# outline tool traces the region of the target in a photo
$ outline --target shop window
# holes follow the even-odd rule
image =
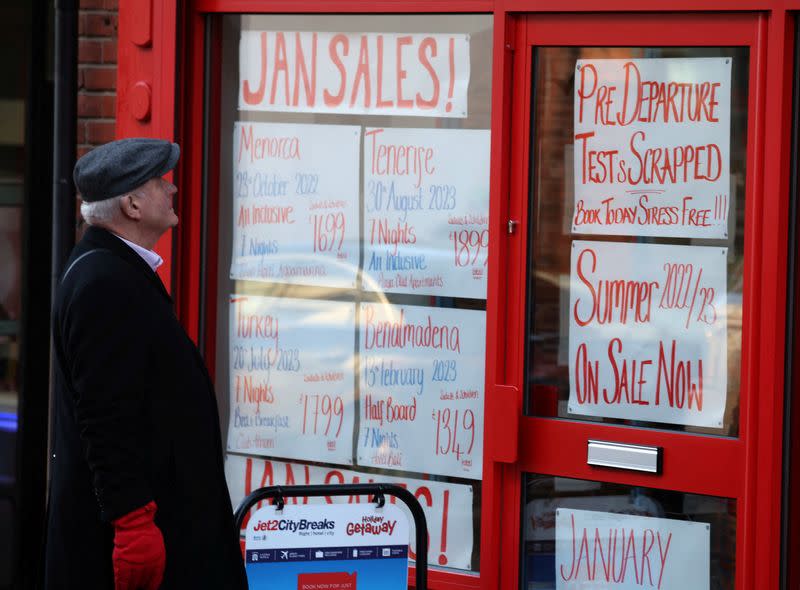
[[[425,510],[430,534],[429,564],[466,574],[479,570],[488,236],[492,19],[487,15],[230,15],[219,18],[221,53],[219,96],[219,186],[211,189],[209,198],[218,200],[216,298],[216,387],[222,398],[227,478],[235,505],[248,492],[265,485],[388,482],[402,484],[414,492]]]
[[[662,582],[672,587],[734,589],[735,574],[736,500],[649,488],[532,474],[527,474],[524,486],[525,499],[523,531],[523,586],[526,590],[559,588],[582,581],[596,587],[661,587]]]
[[[530,415],[738,437],[742,333],[746,157],[749,61],[747,48],[649,48],[545,47],[535,49],[532,86],[535,98],[531,134],[531,239],[529,248],[528,381],[527,411]]]

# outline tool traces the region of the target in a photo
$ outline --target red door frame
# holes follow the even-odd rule
[[[511,132],[511,122],[526,108],[525,89],[511,86],[526,49],[520,45],[520,13],[612,14],[629,12],[654,13],[716,13],[708,30],[719,30],[732,9],[759,13],[756,37],[758,50],[750,54],[760,91],[755,115],[750,118],[755,168],[748,160],[748,195],[761,195],[762,208],[749,201],[747,251],[747,319],[743,353],[750,369],[743,378],[743,390],[761,393],[756,400],[752,394],[738,440],[713,442],[724,456],[742,458],[746,476],[735,486],[742,498],[737,544],[737,588],[778,587],[783,370],[785,338],[786,253],[792,87],[793,13],[800,10],[800,0],[664,0],[646,3],[639,0],[608,0],[600,5],[595,0],[378,0],[159,0],[120,0],[117,136],[174,137],[185,151],[177,172],[181,221],[175,239],[162,240],[157,247],[166,262],[160,273],[175,297],[178,314],[191,336],[197,340],[201,321],[201,288],[206,288],[206,301],[214,301],[215,289],[201,284],[203,106],[205,14],[228,12],[271,13],[490,13],[494,16],[490,211],[491,245],[487,306],[486,421],[482,511],[480,581],[475,577],[434,572],[431,576],[432,588],[516,588],[519,581],[516,562],[500,556],[519,555],[521,472],[547,467],[549,459],[536,455],[532,464],[528,450],[552,438],[552,423],[521,416],[522,343],[526,242],[521,231],[508,235],[506,221],[522,218],[525,208],[511,193],[513,179],[523,168],[523,137]],[[213,369],[213,317],[206,317],[205,352]],[[216,257],[210,248],[205,272],[216,277]],[[647,485],[647,476],[620,476],[617,481]],[[219,130],[211,127],[209,161],[219,161],[213,147]],[[676,472],[674,480],[694,490],[689,477]],[[207,239],[214,244],[213,224],[209,224]],[[521,422],[519,441],[512,424]],[[579,424],[573,434],[572,438],[583,436]],[[626,440],[624,432],[614,433],[616,440]],[[216,60],[213,46],[207,56]],[[722,481],[734,479],[722,473]],[[213,220],[214,210],[205,213]]]
[[[776,35],[769,35],[766,15],[726,14],[724,27],[715,26],[721,16],[714,14],[660,14],[656,16],[625,14],[535,14],[516,20],[512,121],[515,134],[511,139],[511,218],[520,220],[520,230],[514,242],[510,275],[520,282],[509,290],[506,312],[490,324],[509,327],[504,338],[507,348],[505,382],[523,392],[525,325],[520,319],[524,317],[527,237],[528,149],[530,122],[531,46],[749,45],[751,52],[747,163],[743,340],[742,344],[741,427],[738,439],[724,439],[532,417],[523,418],[519,427],[519,458],[513,469],[507,470],[503,493],[504,510],[516,513],[505,518],[510,532],[502,535],[502,555],[520,555],[520,522],[522,478],[525,472],[532,472],[737,498],[739,519],[737,529],[737,588],[777,587],[779,570],[780,489],[780,443],[772,434],[781,430],[780,407],[782,400],[783,335],[785,319],[786,222],[776,223],[776,211],[788,212],[788,191],[766,193],[767,187],[776,181],[785,183],[786,169],[774,170],[775,180],[766,171],[771,157],[789,163],[787,152],[764,154],[765,135],[779,132],[781,144],[785,139],[785,131],[770,128],[764,113],[782,105],[785,112],[789,110],[784,91],[770,97],[768,76],[773,65],[767,61],[769,43]],[[589,437],[664,447],[665,458],[662,476],[600,470],[586,465],[586,443]],[[519,588],[519,564],[500,563],[499,579],[501,588]],[[698,451],[712,459],[702,467],[694,460]],[[521,408],[523,396],[519,393],[512,407]],[[763,383],[774,379],[775,389],[765,389]],[[782,40],[787,44],[791,41],[785,34]]]

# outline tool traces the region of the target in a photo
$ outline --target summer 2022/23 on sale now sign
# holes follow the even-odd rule
[[[353,401],[354,393],[355,303],[241,295],[231,295],[229,312],[230,364],[230,419],[227,450],[305,460],[311,459],[338,464],[352,464]]]
[[[488,226],[490,133],[486,130],[366,128],[364,135],[364,260],[363,264],[364,288],[371,291],[436,295],[485,299],[489,236]]]
[[[716,247],[573,241],[571,256],[569,322],[570,413],[577,414],[719,428],[723,425],[727,393],[727,247]]]
[[[672,58],[668,59],[614,59],[578,60],[576,66],[574,100],[574,208],[572,227],[573,233],[672,237],[721,238],[727,237],[730,189],[731,84],[731,58]]]
[[[231,266],[231,278],[282,283],[349,288],[355,287],[359,261],[359,151],[361,128],[356,126],[287,124],[236,122],[233,131],[233,236]]]

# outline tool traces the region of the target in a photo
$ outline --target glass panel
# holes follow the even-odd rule
[[[0,322],[20,320],[21,288],[21,275],[22,245],[21,241],[22,221],[22,207],[0,207]]]
[[[749,55],[747,48],[639,48],[549,47],[535,49],[530,211],[527,410],[531,415],[634,425],[730,436],[738,436],[740,375]]]
[[[22,251],[21,236],[21,207],[0,207],[0,476],[13,477],[15,468],[14,458],[17,423],[17,409],[19,386],[19,361],[18,338],[21,298],[21,255]]]
[[[483,433],[482,423],[485,329],[492,32],[490,15],[233,15],[222,17],[221,122],[218,242],[216,373],[228,446],[226,469],[234,503],[260,485],[384,481],[400,483],[415,492],[427,514],[430,537],[429,564],[467,572],[478,571]]]
[[[528,474],[524,484],[523,565],[522,588],[529,590],[623,587],[633,587],[675,589],[687,588],[734,589],[735,574],[736,500],[601,482]]]

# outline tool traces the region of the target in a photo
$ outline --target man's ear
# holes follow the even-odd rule
[[[138,199],[136,195],[132,193],[125,195],[120,199],[120,208],[124,217],[133,220],[137,220],[141,218],[141,210],[139,206]]]

